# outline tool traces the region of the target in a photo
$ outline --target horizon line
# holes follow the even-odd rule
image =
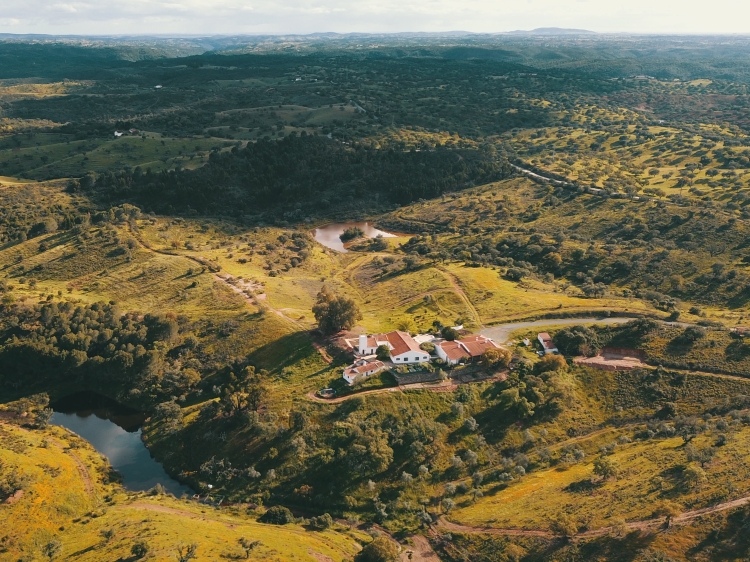
[[[504,31],[487,31],[483,32],[459,30],[427,31],[355,31],[275,32],[255,33],[251,32],[205,33],[188,33],[184,34],[174,33],[94,33],[90,34],[80,33],[38,33],[33,32],[19,33],[0,31],[0,37],[93,38],[136,38],[185,39],[247,37],[309,37],[322,35],[349,36],[388,36],[411,35],[463,35],[486,36],[511,35],[560,36],[630,36],[653,37],[669,36],[674,37],[750,37],[750,31],[742,32],[673,32],[595,31],[585,29],[545,27],[527,30],[519,29]]]

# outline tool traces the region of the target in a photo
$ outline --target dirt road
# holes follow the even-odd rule
[[[477,326],[483,326],[480,315],[464,291],[456,277],[445,269],[438,267],[437,269],[448,279],[454,290],[465,303],[467,307],[471,312],[474,317]]]
[[[551,531],[519,529],[505,529],[485,527],[479,527],[463,525],[447,521],[444,517],[440,517],[437,521],[435,526],[439,529],[455,532],[516,536],[545,537],[550,538],[555,536]],[[672,519],[671,525],[680,525],[687,524],[699,517],[744,506],[750,504],[750,495],[737,499],[701,509],[683,512]],[[665,518],[658,518],[627,523],[626,527],[631,530],[643,531],[665,527]],[[616,531],[613,527],[603,527],[598,529],[594,529],[575,535],[576,538],[593,538],[606,535]]]

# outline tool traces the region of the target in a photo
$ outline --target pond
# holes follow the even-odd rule
[[[367,237],[374,238],[380,235],[386,238],[393,238],[399,235],[377,229],[368,222],[347,222],[345,223],[332,223],[316,229],[315,228],[314,235],[315,240],[327,247],[340,252],[346,253],[347,251],[343,242],[341,241],[340,236],[346,230],[353,227],[357,227],[361,229]]]
[[[141,427],[147,417],[144,413],[131,409],[103,396],[88,392],[83,392],[71,395],[51,404],[54,413],[51,419],[51,423],[67,428],[91,443],[97,451],[107,457],[113,468],[119,472],[123,479],[124,487],[132,491],[147,491],[159,483],[170,493],[179,496],[184,493],[192,495],[192,491],[169,476],[157,461],[153,459],[141,439]]]

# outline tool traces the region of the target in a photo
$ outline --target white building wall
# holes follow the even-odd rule
[[[416,352],[410,351],[397,356],[391,355],[391,360],[396,364],[406,364],[425,363],[429,362],[429,354],[422,352]]]

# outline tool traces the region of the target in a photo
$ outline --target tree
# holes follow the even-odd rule
[[[656,517],[665,517],[665,526],[670,527],[672,520],[681,513],[682,509],[679,505],[671,501],[665,500],[659,504],[652,514]]]
[[[360,227],[355,226],[346,229],[339,237],[342,242],[346,242],[364,236],[364,232]]]
[[[362,319],[362,315],[357,305],[354,300],[334,295],[324,286],[318,294],[316,302],[312,309],[321,331],[325,334],[332,334],[342,330],[347,330],[352,328],[356,322]]]
[[[584,326],[576,325],[559,331],[555,336],[555,343],[562,353],[569,355],[594,355],[598,352],[600,345],[598,334],[595,330]]]
[[[451,327],[445,327],[441,330],[441,334],[444,339],[448,341],[454,341],[459,338],[458,332],[455,328]]]
[[[131,548],[131,553],[138,559],[144,558],[149,552],[149,548],[148,544],[144,541],[136,541]]]
[[[250,552],[262,544],[261,541],[251,541],[243,537],[237,540],[244,551],[246,559],[250,557]]]
[[[504,368],[508,366],[512,357],[511,352],[505,349],[499,348],[489,348],[482,354],[482,363],[489,368]]]
[[[615,461],[611,457],[602,456],[594,461],[593,473],[605,480],[612,478],[617,478],[619,473],[619,469]]]
[[[536,406],[525,397],[520,395],[519,388],[510,388],[500,392],[500,402],[505,409],[515,412],[520,418],[531,418],[534,414],[534,407]]]
[[[686,468],[683,473],[683,479],[686,485],[690,488],[698,488],[708,480],[705,472],[702,468],[692,465]]]
[[[543,262],[546,269],[551,270],[557,270],[560,266],[563,260],[560,254],[556,252],[551,252],[543,257]]]
[[[283,525],[294,522],[294,517],[290,510],[283,506],[273,506],[266,511],[259,519],[260,522],[279,525]]]
[[[687,444],[685,448],[686,457],[689,462],[698,462],[702,467],[711,462],[716,452],[716,449],[712,447],[701,448],[697,448],[691,444]]]
[[[541,358],[534,366],[534,373],[539,374],[547,372],[562,371],[567,371],[568,367],[566,360],[561,355],[548,354]]]
[[[473,417],[469,417],[464,420],[464,427],[467,431],[471,432],[475,432],[476,431],[478,427],[478,423],[476,421]]]
[[[44,408],[44,409],[37,411],[35,415],[35,424],[37,428],[46,428],[54,412],[51,408]]]
[[[196,543],[188,545],[181,545],[177,547],[177,556],[179,562],[188,562],[193,559],[197,558],[197,550],[199,545]]]
[[[62,553],[63,545],[59,540],[54,539],[45,544],[42,550],[43,554],[51,560],[57,557]]]
[[[366,545],[355,557],[355,562],[394,562],[398,559],[399,553],[399,549],[396,543],[385,537],[380,536]]]
[[[569,538],[577,534],[578,530],[578,523],[566,513],[560,513],[550,524],[550,528],[552,532],[562,537]]]
[[[376,349],[376,358],[382,361],[390,360],[390,346],[383,344]]]
[[[322,515],[310,518],[310,525],[317,529],[324,530],[333,527],[334,521],[331,515],[327,513],[325,513]]]
[[[507,559],[511,562],[519,562],[527,554],[527,550],[519,545],[512,543],[505,547],[504,554]]]

